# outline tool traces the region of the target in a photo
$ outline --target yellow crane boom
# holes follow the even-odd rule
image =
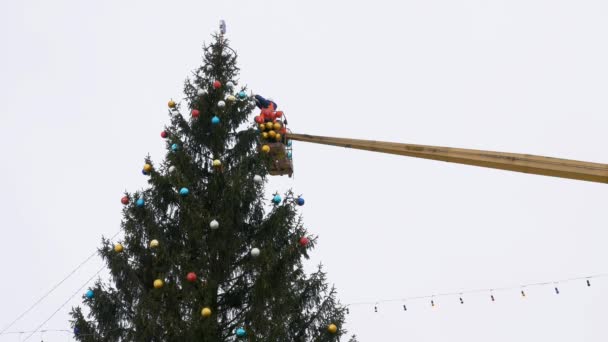
[[[487,151],[468,149],[409,144],[344,138],[317,136],[304,134],[288,133],[287,138],[292,140],[350,148],[385,153],[463,164],[511,171],[602,183],[608,183],[608,164],[604,164],[564,159],[524,154]]]

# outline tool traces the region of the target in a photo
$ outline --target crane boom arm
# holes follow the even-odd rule
[[[608,183],[608,164],[604,164],[564,159],[524,154],[487,151],[479,150],[421,145],[355,139],[317,136],[304,134],[288,133],[287,138],[296,141],[301,141],[385,153],[470,165],[518,172],[602,183]]]

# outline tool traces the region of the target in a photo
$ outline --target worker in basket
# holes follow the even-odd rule
[[[269,173],[272,175],[282,175],[287,174],[291,177],[293,170],[293,165],[290,157],[291,153],[286,147],[286,137],[287,129],[282,119],[284,115],[282,111],[277,111],[277,104],[271,99],[266,99],[259,95],[253,95],[257,106],[261,110],[260,115],[255,117],[255,121],[259,126],[261,133],[262,151],[268,153],[269,157]]]

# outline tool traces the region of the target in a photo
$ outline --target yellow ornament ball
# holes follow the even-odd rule
[[[202,309],[201,314],[204,318],[206,318],[210,317],[212,313],[211,309],[210,309],[207,307],[206,307]]]
[[[265,131],[266,130],[266,126],[265,124],[261,124],[260,123],[259,128],[261,131]]]
[[[281,134],[277,133],[275,136],[276,141],[280,141],[282,137]]]
[[[274,130],[270,130],[268,133],[268,134],[270,138],[274,138],[276,136],[276,132]]]
[[[281,124],[277,122],[275,122],[273,126],[274,130],[277,131],[281,128]]]
[[[262,147],[262,151],[266,153],[269,153],[270,151],[270,146],[268,145],[263,145]]]
[[[332,334],[336,333],[337,331],[337,327],[334,323],[330,324],[327,328],[328,332]]]
[[[123,245],[119,243],[118,243],[114,245],[114,251],[118,253],[122,252],[123,250]]]
[[[146,163],[143,168],[144,171],[146,172],[150,172],[152,170],[152,166],[150,164]]]
[[[262,138],[264,139],[268,139],[268,133],[266,132],[262,132]]]
[[[221,165],[221,161],[219,159],[215,159],[213,162],[213,166],[216,167],[222,166]]]
[[[163,287],[164,285],[164,284],[163,280],[159,279],[156,279],[154,282],[154,288],[159,289]]]
[[[151,241],[150,244],[150,248],[155,248],[159,246],[159,241],[155,239]]]
[[[265,124],[267,129],[269,130],[273,129],[273,124],[272,122],[268,122]]]
[[[176,104],[173,100],[170,100],[168,103],[168,107],[171,108],[175,108]]]

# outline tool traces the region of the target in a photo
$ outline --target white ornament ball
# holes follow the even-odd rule
[[[260,254],[260,250],[257,248],[253,248],[251,251],[251,256],[254,257],[258,257]]]
[[[214,219],[214,220],[210,222],[210,227],[211,229],[215,229],[219,228],[219,223],[218,221]]]
[[[176,168],[175,166],[170,166],[168,170],[169,172],[170,173],[171,173],[175,172]]]
[[[229,80],[226,84],[227,87],[234,87],[234,84],[230,81]]]
[[[224,105],[226,105],[224,101],[219,101],[218,103],[218,107],[222,108],[226,106]]]
[[[253,179],[255,183],[260,184],[263,182],[263,178],[259,175],[255,175]]]
[[[197,91],[197,95],[199,95],[199,96],[204,94],[206,92],[201,88],[200,87]]]

